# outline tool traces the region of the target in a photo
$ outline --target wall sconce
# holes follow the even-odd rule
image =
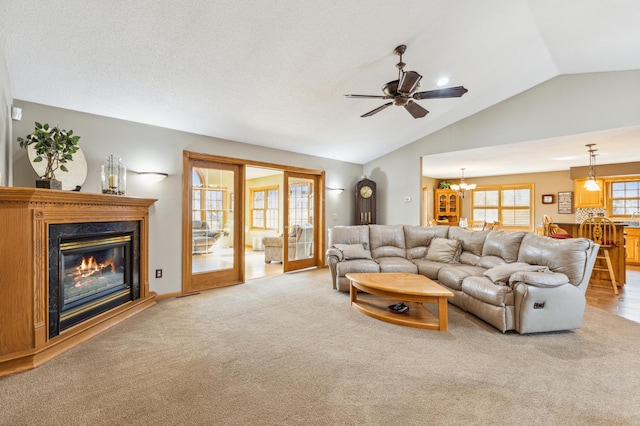
[[[344,190],[344,188],[338,188],[329,187],[325,188],[333,192],[338,193],[342,193]]]
[[[589,167],[588,178],[584,185],[584,189],[588,191],[600,191],[600,187],[596,181],[595,164],[595,158],[596,154],[594,153],[598,150],[591,148],[596,144],[585,144],[589,148],[590,162]]]
[[[167,173],[159,172],[137,172],[142,178],[149,182],[159,182],[163,180],[169,176]]]

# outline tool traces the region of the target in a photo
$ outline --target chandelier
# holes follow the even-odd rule
[[[462,174],[462,176],[459,184],[451,184],[450,188],[457,192],[460,196],[461,198],[465,198],[465,196],[468,192],[473,190],[476,188],[476,184],[469,184],[465,183],[464,178],[464,172],[465,168],[461,168]]]
[[[584,185],[584,189],[588,191],[600,191],[600,187],[596,180],[595,164],[595,160],[596,154],[594,153],[598,150],[591,148],[596,144],[587,144],[588,149],[590,157],[589,170],[588,174],[588,178]]]

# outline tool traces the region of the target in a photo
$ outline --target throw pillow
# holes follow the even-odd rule
[[[461,251],[462,251],[462,243],[458,240],[451,240],[443,238],[433,238],[431,242],[425,258],[427,260],[445,263],[458,263]]]
[[[362,244],[335,244],[334,247],[340,250],[343,255],[345,260],[358,259],[372,259],[370,251],[365,249]]]

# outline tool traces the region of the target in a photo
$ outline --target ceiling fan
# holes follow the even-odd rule
[[[369,117],[392,105],[403,106],[415,118],[420,118],[425,116],[430,112],[418,104],[413,100],[460,97],[469,91],[462,86],[418,92],[419,84],[422,76],[414,71],[404,71],[405,64],[402,60],[402,56],[406,50],[406,45],[401,45],[394,48],[394,53],[400,57],[400,61],[396,65],[399,71],[398,79],[390,82],[383,85],[382,90],[385,95],[364,95],[348,94],[343,96],[350,98],[369,98],[390,99],[392,101],[362,115],[361,117]]]

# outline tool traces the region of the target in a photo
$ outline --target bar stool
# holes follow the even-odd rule
[[[596,264],[592,270],[607,271],[611,280],[614,294],[618,294],[617,282],[616,281],[609,251],[617,246],[616,241],[616,228],[614,222],[605,217],[589,217],[580,223],[579,236],[589,238],[596,244],[600,245],[596,261],[605,259],[606,267]]]
[[[566,239],[573,237],[565,230],[552,223],[554,221],[550,215],[543,215],[543,219],[544,235],[548,236],[552,238],[561,239]]]

